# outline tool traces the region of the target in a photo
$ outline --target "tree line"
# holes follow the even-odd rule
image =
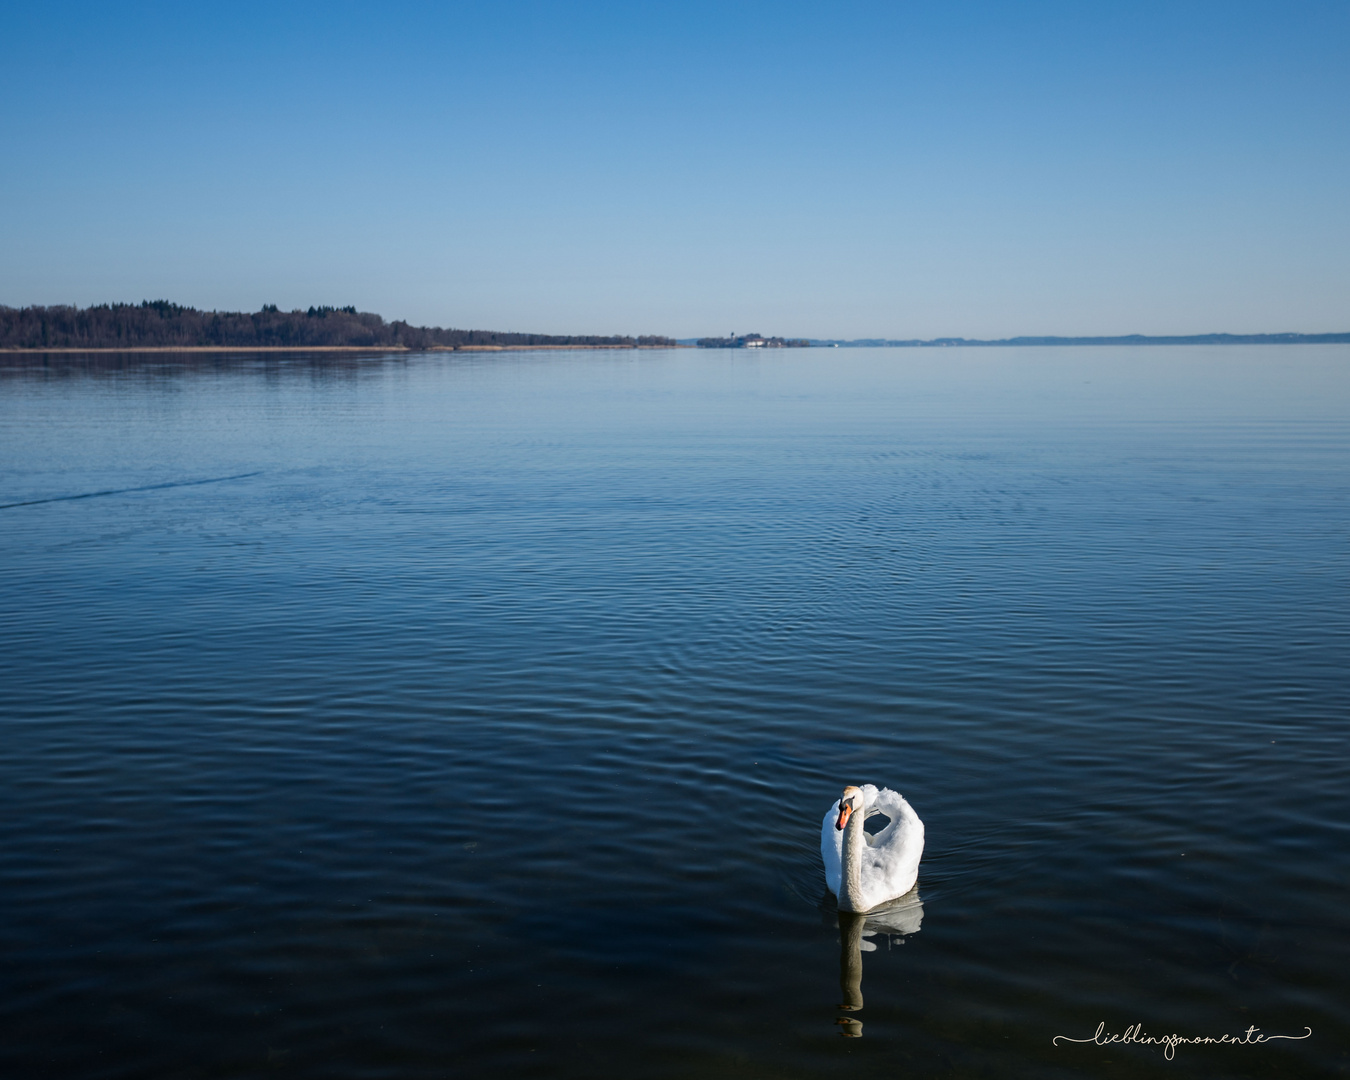
[[[674,339],[661,336],[548,335],[414,326],[402,320],[387,322],[378,314],[357,311],[355,307],[312,307],[284,312],[269,303],[255,313],[203,311],[161,300],[130,304],[103,304],[82,308],[60,305],[16,308],[0,305],[0,349],[184,347],[325,347],[342,346],[421,349],[436,347],[549,345],[674,346]]]

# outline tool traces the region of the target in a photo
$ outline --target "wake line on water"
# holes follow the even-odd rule
[[[55,502],[76,500],[127,493],[157,490],[186,486],[197,486],[253,477],[261,474],[262,470],[223,477],[186,481],[179,481],[119,489],[115,489],[17,502],[6,504],[0,504],[0,510]]]

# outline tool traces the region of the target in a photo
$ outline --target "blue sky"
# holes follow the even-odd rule
[[[422,324],[549,332],[706,334],[736,330],[827,337],[1350,330],[1350,3],[588,3],[329,3],[319,4],[6,4],[1,14],[0,304],[85,303],[164,297],[208,309],[349,304]]]

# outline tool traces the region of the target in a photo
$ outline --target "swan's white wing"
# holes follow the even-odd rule
[[[837,897],[840,893],[842,874],[842,850],[843,832],[834,828],[838,815],[838,800],[827,811],[822,823],[821,842],[821,852],[825,870],[826,883],[829,890]]]
[[[869,906],[876,906],[909,892],[914,886],[924,845],[924,828],[921,820],[901,795],[888,789],[880,789],[867,805],[884,813],[891,819],[889,824],[873,838],[871,848],[864,857],[862,882],[864,897]]]

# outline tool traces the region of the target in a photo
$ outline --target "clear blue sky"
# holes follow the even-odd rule
[[[1350,330],[1350,3],[936,3],[343,3],[148,4],[8,3],[0,13],[0,304],[85,303],[162,297],[210,309],[347,304],[424,324],[546,332],[773,333],[827,337]]]

